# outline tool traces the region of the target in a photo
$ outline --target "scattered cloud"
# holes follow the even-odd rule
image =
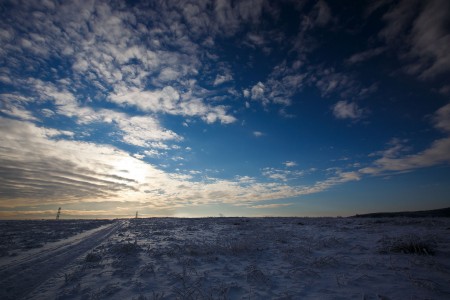
[[[122,105],[130,105],[135,106],[145,112],[159,113],[163,113],[175,115],[181,115],[187,117],[199,116],[208,123],[212,123],[219,121],[222,123],[227,124],[235,122],[236,118],[227,114],[225,106],[214,106],[206,105],[200,98],[192,97],[191,92],[181,95],[172,86],[167,86],[160,90],[150,91],[146,91],[134,90],[125,92],[118,94],[114,94],[110,96],[110,100],[115,103]]]
[[[321,0],[316,3],[316,4],[314,8],[317,14],[317,16],[315,20],[315,23],[319,26],[323,26],[327,25],[331,18],[332,17],[330,8],[326,2],[322,0]]]
[[[7,101],[0,103],[0,112],[1,112],[7,115],[18,118],[23,120],[38,121],[39,119],[34,116],[31,112],[25,109],[22,105],[16,103],[10,102],[5,102]]]
[[[338,72],[333,68],[318,68],[315,72],[315,76],[311,80],[319,90],[321,93],[322,97],[328,97],[334,93],[340,93],[341,97],[346,97],[354,95],[360,90],[359,83],[354,80],[351,76],[342,72]]]
[[[14,200],[18,206],[22,199],[28,199],[27,203],[37,201],[43,205],[42,201],[51,203],[59,199],[69,202],[89,198],[107,197],[115,195],[120,191],[135,191],[134,183],[136,179],[132,174],[122,172],[117,163],[131,159],[129,155],[112,147],[68,140],[62,138],[54,139],[58,135],[70,135],[70,133],[62,132],[47,128],[37,127],[30,123],[0,118],[0,127],[2,132],[9,132],[8,136],[2,137],[1,160],[1,172],[3,176],[3,182],[0,196],[1,200]]]
[[[218,74],[215,79],[213,85],[216,86],[217,86],[230,81],[234,79],[233,78],[231,74],[227,74],[221,75]]]
[[[249,208],[260,209],[271,209],[276,208],[285,207],[293,205],[292,203],[287,203],[289,204],[267,204],[255,205],[249,206]]]
[[[363,62],[379,55],[386,51],[386,47],[378,47],[376,48],[370,49],[365,51],[353,54],[351,57],[347,59],[347,63],[351,64],[355,64]]]
[[[450,104],[447,104],[437,110],[432,119],[436,128],[448,134],[450,134]]]
[[[360,108],[359,108],[357,104],[353,102],[343,101],[338,101],[332,108],[333,113],[336,118],[341,119],[348,119],[357,120],[362,118],[364,114],[364,110]]]
[[[286,181],[297,179],[304,176],[306,172],[302,170],[293,170],[279,169],[268,167],[267,167],[262,170],[262,175],[273,180],[281,181],[288,182]]]
[[[248,176],[236,176],[235,178],[239,183],[246,184],[252,184],[257,182],[256,178]]]
[[[45,108],[41,110],[42,114],[46,117],[49,118],[55,116],[55,112],[54,111],[50,109]]]
[[[167,153],[159,151],[154,149],[152,149],[144,151],[145,156],[151,157],[153,158],[157,158],[167,155]]]
[[[341,170],[337,170],[335,175],[327,179],[318,182],[310,186],[304,187],[302,189],[302,194],[312,194],[321,192],[327,190],[332,187],[341,184],[354,181],[358,181],[361,179],[362,175],[355,171],[342,172]]]
[[[265,134],[259,131],[253,131],[253,135],[256,137],[260,137],[264,135]]]
[[[416,75],[421,79],[427,80],[450,72],[450,31],[447,25],[447,21],[450,15],[450,5],[448,1],[442,0],[433,0],[422,3],[419,1],[405,1],[395,2],[383,16],[386,26],[380,31],[379,36],[398,51],[400,59],[406,63],[404,70],[410,74]],[[404,43],[408,47],[403,47]]]
[[[448,164],[450,161],[450,138],[445,138],[433,142],[430,147],[418,153],[400,157],[389,157],[385,156],[375,161],[373,166],[361,169],[360,172],[364,174],[381,175],[391,172],[404,172],[419,168],[431,167],[440,164]]]
[[[1,137],[0,160],[0,171],[3,175],[0,199],[4,207],[14,207],[62,203],[97,202],[95,203],[122,201],[129,199],[145,204],[149,207],[181,207],[209,203],[221,203],[235,204],[293,197],[323,190],[340,183],[355,179],[349,174],[341,174],[324,182],[317,183],[310,187],[297,187],[275,182],[262,183],[251,177],[243,176],[230,181],[211,177],[206,181],[192,181],[192,175],[165,172],[137,157],[111,146],[64,139],[72,133],[37,126],[30,122],[0,118],[0,131],[10,133]],[[293,171],[265,169],[266,175],[270,178],[283,181],[301,174]],[[178,192],[183,188],[183,194]],[[113,208],[110,213],[115,214]]]
[[[377,91],[379,84],[374,81],[365,86],[364,77],[345,69],[356,70],[371,58],[397,53],[404,71],[428,82],[450,71],[450,33],[447,25],[450,14],[450,4],[446,0],[414,1],[381,1],[369,4],[366,15],[379,11],[384,25],[376,37],[368,41],[374,47],[352,54],[343,66],[331,58],[321,59],[321,51],[313,51],[327,41],[317,37],[342,30],[342,18],[323,0],[314,2],[251,0],[234,1],[218,0],[192,1],[181,4],[178,0],[152,2],[140,1],[122,5],[102,0],[62,2],[10,2],[0,18],[0,81],[2,85],[0,97],[0,171],[2,175],[0,203],[9,207],[60,203],[122,201],[132,200],[145,206],[170,210],[181,207],[213,203],[244,204],[316,193],[347,182],[359,180],[363,176],[409,171],[414,169],[448,163],[450,150],[450,105],[445,105],[434,113],[431,119],[435,128],[446,136],[433,141],[428,148],[414,154],[406,139],[392,139],[385,150],[371,154],[375,161],[364,169],[353,163],[357,171],[333,169],[320,181],[307,185],[296,185],[309,170],[297,170],[297,163],[288,157],[277,158],[284,163],[280,168],[263,168],[257,177],[229,174],[224,179],[207,176],[208,171],[180,170],[192,164],[189,157],[196,157],[202,146],[190,144],[197,133],[210,133],[229,124],[250,124],[259,104],[267,112],[273,109],[293,123],[310,105],[308,97],[318,90],[321,97],[336,99],[331,109],[334,118],[357,121],[367,116],[368,110],[360,106],[362,99]],[[450,90],[446,81],[432,90],[446,96]],[[272,208],[291,204],[256,204],[252,208]],[[299,18],[284,20],[283,16],[288,9]],[[247,131],[257,138],[272,132]],[[222,47],[223,41],[236,49],[235,53]],[[103,215],[106,211],[92,210],[92,215]],[[299,94],[305,89],[314,89],[312,93]],[[262,144],[267,139],[249,139]]]
[[[293,167],[297,166],[297,163],[293,161],[287,161],[283,163],[286,167]]]
[[[256,100],[261,100],[265,105],[267,102],[268,101],[264,99],[264,95],[265,87],[263,83],[261,82],[259,82],[251,88],[251,99]]]
[[[403,145],[403,141],[396,139],[392,140],[389,145],[391,147],[379,153],[382,157],[374,161],[373,165],[359,170],[360,173],[374,175],[383,175],[387,173],[397,173],[410,171],[415,169],[435,166],[441,164],[446,164],[450,163],[450,136],[433,141],[429,147],[424,150],[414,154],[403,154],[411,149]],[[433,121],[436,128],[442,131],[448,135],[450,134],[450,104],[447,104],[436,111],[433,117]]]

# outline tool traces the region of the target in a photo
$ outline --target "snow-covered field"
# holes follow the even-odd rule
[[[151,218],[146,219],[116,220],[112,222],[72,221],[72,230],[63,230],[62,221],[46,227],[44,221],[0,221],[1,252],[0,261],[0,299],[303,299],[450,299],[450,218],[381,218],[377,219],[361,218],[203,218],[199,219]],[[61,240],[55,242],[55,235]]]

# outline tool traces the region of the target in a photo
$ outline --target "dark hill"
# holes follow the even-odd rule
[[[376,218],[391,217],[450,217],[450,206],[449,208],[445,208],[432,210],[420,211],[395,212],[384,212],[364,214],[358,214],[354,216],[350,216],[353,218],[364,217]]]

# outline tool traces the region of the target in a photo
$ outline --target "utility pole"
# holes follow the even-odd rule
[[[56,219],[57,220],[59,220],[61,211],[61,207],[59,207],[57,212]]]

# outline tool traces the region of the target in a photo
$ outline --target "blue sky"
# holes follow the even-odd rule
[[[444,0],[414,1],[341,1],[204,1],[75,1],[69,2],[35,1],[3,1],[0,7],[0,218],[53,218],[59,206],[65,218],[133,217],[136,210],[143,216],[333,216],[379,211],[432,209],[450,206],[450,34],[448,26],[450,3]]]

